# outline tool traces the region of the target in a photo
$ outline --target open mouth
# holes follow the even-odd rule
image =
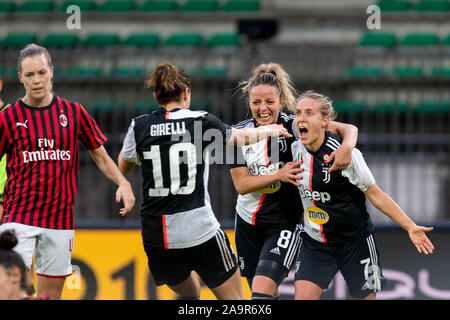
[[[301,137],[305,137],[307,135],[308,131],[308,129],[304,127],[299,127],[300,138]]]

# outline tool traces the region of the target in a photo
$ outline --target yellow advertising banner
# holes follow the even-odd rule
[[[143,248],[141,231],[137,229],[111,229],[103,230],[81,229],[76,231],[72,260],[74,272],[66,281],[61,299],[74,300],[88,299],[93,300],[171,300],[176,299],[176,295],[166,286],[156,287],[151,276],[147,263],[147,258]],[[212,300],[216,298],[207,287],[202,284],[201,299]],[[252,294],[244,277],[242,280],[245,297],[250,300]],[[234,230],[226,230],[231,244],[235,251]]]

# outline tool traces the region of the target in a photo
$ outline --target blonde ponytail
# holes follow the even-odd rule
[[[261,64],[254,70],[251,78],[247,80],[240,82],[239,87],[242,93],[248,97],[250,90],[257,85],[267,85],[274,86],[279,89],[281,103],[286,110],[292,113],[295,111],[295,104],[296,100],[295,93],[295,89],[291,82],[290,77],[284,69],[278,63],[270,63],[266,64]]]

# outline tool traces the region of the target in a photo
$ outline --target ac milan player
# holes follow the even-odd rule
[[[80,104],[70,102],[52,93],[52,83],[53,69],[49,53],[45,48],[32,44],[21,50],[18,62],[18,76],[26,91],[25,96],[15,102],[5,111],[0,114],[0,158],[6,153],[8,178],[5,188],[4,211],[0,231],[13,229],[19,241],[15,251],[21,255],[27,267],[31,267],[33,252],[35,253],[35,266],[37,277],[37,295],[60,299],[65,279],[72,273],[71,258],[74,236],[74,205],[78,176],[78,140],[83,143],[102,172],[119,187],[116,193],[116,201],[124,200],[124,207],[119,211],[122,216],[126,215],[134,205],[135,200],[130,184],[122,174],[103,146],[106,139],[95,122]]]

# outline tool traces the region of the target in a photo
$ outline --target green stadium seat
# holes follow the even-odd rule
[[[113,12],[117,12],[122,13],[134,11],[136,8],[136,4],[134,0],[107,0],[99,5],[97,10],[100,12],[106,13]]]
[[[440,39],[438,35],[437,34],[429,33],[410,33],[405,36],[399,43],[403,46],[417,46],[421,47],[426,46],[434,46],[439,44],[440,43]]]
[[[374,104],[371,109],[376,113],[394,113],[392,112],[405,113],[408,109],[408,104],[403,102],[397,103],[387,101],[383,102],[379,102]]]
[[[103,75],[103,71],[101,67],[93,66],[72,66],[67,69],[64,76],[70,79],[76,78],[77,79],[85,79],[99,77]]]
[[[87,36],[82,42],[83,47],[90,48],[94,47],[98,48],[102,48],[115,46],[119,44],[120,42],[120,37],[116,34],[105,34],[95,33]]]
[[[203,77],[208,78],[221,78],[226,77],[227,73],[227,71],[225,67],[208,67],[208,66],[203,68],[202,73]]]
[[[348,68],[343,71],[343,77],[347,79],[361,79],[374,78],[381,77],[382,73],[381,69],[374,67],[353,66],[353,67]]]
[[[411,2],[402,0],[381,0],[376,4],[380,9],[380,11],[385,12],[404,12],[409,10],[413,8],[413,4]]]
[[[420,12],[446,12],[450,10],[450,5],[449,1],[445,0],[422,0],[424,1],[419,1],[414,7],[414,9]]]
[[[361,113],[364,111],[365,107],[363,103],[359,102],[355,102],[348,100],[338,100],[333,102],[333,106],[337,113],[347,114],[350,113]]]
[[[131,78],[142,77],[144,74],[144,69],[141,67],[118,67],[115,72],[115,73],[118,77],[125,78]]]
[[[427,101],[429,102],[423,102],[416,105],[413,109],[414,112],[419,113],[436,113],[444,110],[445,108],[443,103],[436,102],[432,101]]]
[[[446,36],[442,41],[442,44],[446,46],[450,46],[450,35]]]
[[[132,34],[127,37],[122,43],[122,45],[126,46],[139,47],[149,47],[153,48],[158,46],[160,39],[158,34],[148,33],[135,33],[137,34]]]
[[[256,0],[229,0],[222,5],[221,10],[222,10],[226,12],[249,12],[256,11],[260,10],[260,1]]]
[[[78,36],[75,34],[63,34],[57,33],[59,34],[49,34],[44,37],[41,42],[44,47],[53,48],[73,48],[77,45],[78,41]]]
[[[149,113],[159,108],[159,105],[153,100],[155,99],[140,99],[136,101],[134,105],[134,112],[138,114],[144,114]]]
[[[8,65],[4,65],[0,66],[0,74],[4,80],[7,79],[16,79],[18,70],[17,69],[17,65],[15,64],[6,64]]]
[[[213,35],[206,40],[206,46],[210,48],[217,47],[221,47],[225,46],[227,47],[240,46],[241,44],[241,40],[239,34],[235,33],[218,33]]]
[[[434,78],[445,78],[450,79],[450,67],[436,67],[431,70],[430,76]]]
[[[203,41],[203,37],[201,34],[197,33],[176,33],[178,34],[173,34],[168,37],[165,42],[166,47],[167,46],[188,47],[198,47],[202,45]]]
[[[29,0],[23,2],[17,6],[16,10],[17,12],[21,12],[42,13],[51,12],[53,9],[54,2],[50,0]]]
[[[216,0],[189,0],[180,5],[179,10],[185,12],[211,12],[215,11],[219,9],[219,2]]]
[[[113,108],[114,110],[114,101],[110,99],[105,99],[97,98],[90,104],[92,108],[93,112],[100,112],[111,111]]]
[[[9,33],[11,34],[7,34],[5,38],[1,41],[1,46],[5,48],[8,48],[21,49],[28,45],[28,44],[35,43],[37,40],[36,34],[32,33]]]
[[[16,7],[16,5],[14,1],[3,1],[1,2],[0,3],[0,14],[5,13],[10,13],[14,11]]]
[[[143,12],[169,12],[174,11],[177,9],[178,5],[176,1],[174,0],[146,0],[140,7],[140,11]]]
[[[72,5],[75,5],[79,7],[81,12],[88,12],[95,11],[97,8],[97,3],[93,0],[68,0],[63,3],[60,7],[60,11],[62,12],[66,12],[68,7]]]
[[[401,66],[399,66],[391,70],[386,73],[391,76],[403,78],[415,78],[423,76],[423,70],[419,67]]]
[[[395,34],[391,33],[374,33],[370,32],[372,33],[367,33],[362,36],[360,40],[360,46],[370,46],[387,47],[391,48],[395,46],[397,43],[397,38]]]

